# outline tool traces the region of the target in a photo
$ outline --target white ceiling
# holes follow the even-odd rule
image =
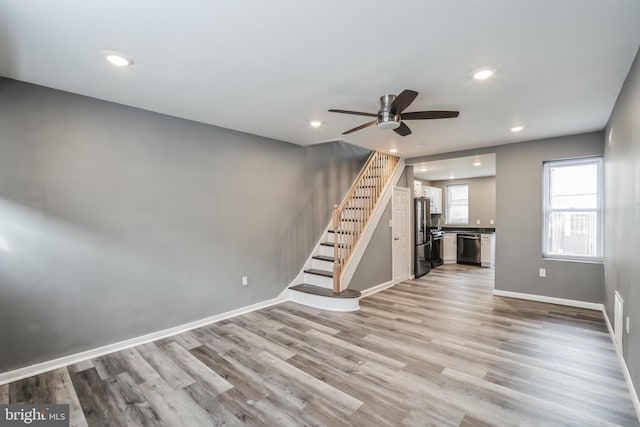
[[[330,108],[376,112],[381,94],[396,94],[408,87],[421,93],[409,110],[460,109],[459,119],[408,122],[414,134],[403,138],[390,131],[372,127],[348,136],[344,140],[374,149],[398,148],[407,157],[603,129],[640,42],[640,0],[449,0],[382,1],[350,0],[297,1],[293,0],[190,0],[170,3],[154,0],[81,1],[77,0],[4,0],[0,2],[0,75],[111,101],[304,145],[341,138],[341,132],[366,122],[367,117],[345,116],[326,112]],[[121,51],[135,60],[134,67],[116,70],[102,59],[102,50]],[[472,81],[471,71],[484,65],[497,68],[496,78],[482,82]],[[514,124],[526,124],[526,129],[517,135],[507,132]],[[310,119],[321,119],[325,125],[315,130],[307,125]]]
[[[494,153],[481,155],[449,159],[414,164],[414,176],[429,181],[436,181],[452,179],[463,179],[479,177],[495,176],[496,172],[496,158]],[[480,163],[477,166],[473,163]]]

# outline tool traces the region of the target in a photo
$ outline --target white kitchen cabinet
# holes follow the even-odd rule
[[[481,234],[481,267],[495,267],[495,233],[489,234]]]
[[[426,186],[422,187],[424,193],[424,197],[427,197],[431,199],[430,206],[430,214],[442,214],[442,189],[434,187]]]
[[[423,197],[424,194],[422,182],[418,181],[414,181],[414,197],[416,198]]]
[[[455,233],[446,232],[443,239],[443,261],[445,264],[452,263],[457,263],[457,234]]]

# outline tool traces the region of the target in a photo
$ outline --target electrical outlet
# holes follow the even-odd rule
[[[491,226],[492,225],[494,225],[494,221],[492,218],[490,221]]]
[[[247,286],[248,284],[248,278],[247,276],[243,276],[242,279],[242,286]]]
[[[476,224],[478,225],[482,224],[481,223],[480,219],[477,219]]]
[[[546,277],[546,269],[544,268],[540,268],[539,271],[539,277],[543,277],[542,278]]]
[[[626,331],[628,335],[630,332],[630,318],[628,315],[626,318]]]

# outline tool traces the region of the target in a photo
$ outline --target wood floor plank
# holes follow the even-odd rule
[[[361,311],[350,313],[334,313],[286,302],[150,343],[0,386],[0,403],[70,403],[72,426],[307,426],[503,426],[609,426],[640,427],[606,324],[598,311],[493,296],[494,270],[460,265],[444,265],[417,279],[404,282],[360,300]]]
[[[181,388],[194,383],[195,379],[189,375],[180,367],[165,353],[153,343],[149,343],[138,347],[136,349],[140,354],[166,382],[175,388]],[[154,381],[154,384],[159,384],[159,381]]]
[[[9,385],[7,384],[3,384],[5,385],[0,385],[0,404],[8,404],[9,402]]]
[[[176,342],[172,342],[163,347],[167,353],[188,375],[196,380],[200,384],[206,387],[215,394],[223,392],[233,387],[232,385],[213,370],[199,360]]]

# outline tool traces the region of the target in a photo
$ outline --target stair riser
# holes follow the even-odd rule
[[[313,259],[312,258],[311,269],[315,269],[329,271],[333,271],[333,262],[315,259]]]
[[[358,187],[356,191],[356,196],[364,196],[369,197],[375,194],[370,187],[366,187],[362,188],[363,187]]]
[[[366,219],[364,213],[364,211],[359,209],[346,209],[342,212],[341,217],[342,220],[349,219],[355,219],[363,221]]]
[[[305,283],[326,288],[331,290],[333,287],[333,279],[329,277],[321,276],[313,274],[305,273],[303,279]]]
[[[335,233],[327,232],[326,235],[326,242],[332,243],[336,240],[334,240]]]
[[[368,206],[368,203],[367,199],[354,199],[350,202],[349,206],[356,207],[364,207]]]
[[[298,303],[326,310],[346,312],[359,311],[359,298],[334,298],[312,295],[305,293],[292,290],[290,292],[291,300]]]
[[[341,220],[339,229],[342,230],[347,231],[351,231],[355,229],[355,224],[358,222],[350,221],[342,221]]]
[[[318,255],[330,256],[334,256],[334,248],[332,247],[320,245],[319,247],[319,251]]]

